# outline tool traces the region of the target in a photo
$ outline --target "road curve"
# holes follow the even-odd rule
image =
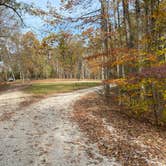
[[[95,88],[90,88],[90,89],[75,91],[75,92],[60,94],[56,94],[25,107],[19,107],[20,102],[26,100],[26,95],[20,92],[11,92],[4,94],[0,95],[0,116],[3,117],[0,121],[0,166],[87,166],[93,166],[95,165],[102,166],[119,165],[114,160],[110,160],[105,157],[100,155],[96,146],[90,144],[86,146],[86,137],[80,132],[78,127],[75,123],[71,121],[70,117],[73,109],[72,108],[73,103],[82,96],[88,93],[93,92],[97,89]],[[93,151],[94,156],[92,159],[88,154],[89,150]]]

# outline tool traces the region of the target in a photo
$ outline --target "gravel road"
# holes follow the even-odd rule
[[[103,166],[120,165],[114,161],[114,159],[111,160],[99,154],[97,147],[93,144],[86,145],[86,137],[80,132],[78,127],[75,123],[71,121],[70,117],[73,110],[72,107],[73,103],[80,98],[80,97],[96,90],[96,88],[90,88],[90,89],[75,91],[75,92],[60,94],[56,94],[29,105],[22,107],[21,103],[29,99],[30,96],[20,91],[8,92],[0,95],[0,166],[88,166],[95,166],[93,165]],[[90,158],[89,150],[92,151],[96,155]]]

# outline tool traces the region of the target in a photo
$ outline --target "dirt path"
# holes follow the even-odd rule
[[[87,90],[82,90],[70,93],[54,95],[25,107],[21,107],[21,103],[29,99],[29,96],[21,92],[10,92],[0,95],[0,166],[84,166],[88,165],[91,166],[95,165],[102,166],[118,165],[113,158],[111,162],[108,158],[101,156],[98,152],[97,146],[93,144],[86,146],[86,139],[79,130],[79,129],[75,123],[71,122],[70,117],[71,115],[73,102],[80,98],[82,96],[90,92],[95,91],[95,87]],[[90,156],[89,150],[91,150],[95,156],[91,157]]]

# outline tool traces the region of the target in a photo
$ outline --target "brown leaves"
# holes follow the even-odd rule
[[[164,141],[166,137],[166,133],[162,132],[163,136],[157,131],[149,125],[139,122],[134,119],[129,118],[125,115],[120,113],[117,109],[115,102],[111,99],[110,102],[110,106],[106,105],[104,101],[99,97],[93,94],[82,98],[82,99],[75,104],[75,110],[73,118],[78,124],[82,132],[87,136],[89,141],[93,143],[97,144],[101,154],[110,157],[111,159],[114,158],[123,165],[150,165],[159,162],[160,164],[160,161],[164,163],[164,157],[166,152],[164,148]],[[156,138],[163,141],[156,142]],[[160,152],[157,150],[160,149]],[[147,143],[147,139],[149,140]],[[153,158],[157,158],[156,160]],[[120,111],[123,112],[123,110]]]
[[[86,36],[92,33],[94,30],[91,26],[90,28],[89,28],[81,34],[84,36]]]

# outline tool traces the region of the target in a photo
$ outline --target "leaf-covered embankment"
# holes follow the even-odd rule
[[[130,118],[126,115],[121,113],[118,108],[113,101],[109,105],[105,103],[101,97],[95,94],[91,94],[82,98],[82,99],[76,102],[75,106],[75,110],[73,114],[73,118],[78,124],[82,132],[88,137],[90,142],[98,145],[100,152],[104,155],[114,158],[123,165],[166,165],[166,146],[165,142],[166,136],[166,132],[159,130],[155,128],[149,124],[138,121]]]

